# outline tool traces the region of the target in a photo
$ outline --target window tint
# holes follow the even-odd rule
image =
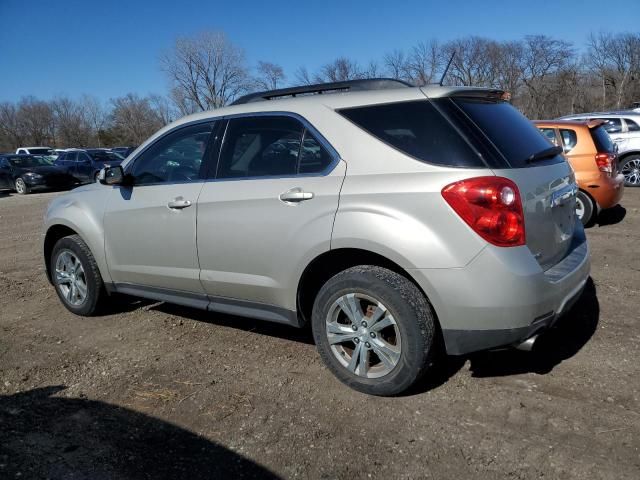
[[[68,152],[66,157],[65,160],[68,161],[76,161],[78,154],[78,152]]]
[[[235,178],[269,176],[280,176],[295,175],[297,171],[302,137],[304,128],[300,122],[290,117],[279,116],[267,117],[262,116],[231,119],[228,125],[218,167],[217,178]]]
[[[138,157],[129,173],[133,176],[137,185],[170,182],[181,182],[198,180],[212,126],[211,122],[179,129],[161,138]]]
[[[558,144],[557,138],[556,136],[555,129],[551,128],[541,128],[538,130],[540,130],[544,137],[548,139],[553,145],[557,146]]]
[[[307,173],[319,173],[325,170],[331,163],[333,159],[329,153],[313,136],[307,129],[304,134],[304,138],[300,154],[299,167],[298,171],[302,174]]]
[[[560,129],[561,139],[562,137],[563,147],[565,152],[569,152],[571,150],[576,146],[577,142],[577,134],[574,130],[570,129]]]
[[[369,133],[393,147],[419,160],[434,164],[467,167],[485,166],[481,160],[455,129],[435,108],[429,101],[425,100],[413,101],[344,109],[338,112]]]
[[[618,133],[622,131],[622,124],[620,119],[616,118],[604,118],[600,120],[602,120],[606,122],[604,125],[604,129],[605,129],[607,133]]]
[[[615,148],[614,144],[606,130],[605,124],[601,126],[591,129],[591,135],[597,150],[600,153],[615,153]]]
[[[634,120],[629,119],[625,119],[627,126],[629,132],[636,132],[640,131],[640,125]]]
[[[91,160],[91,158],[87,153],[83,152],[79,152],[78,155],[77,161],[80,162],[90,162]]]
[[[513,168],[517,168],[565,162],[561,154],[541,162],[527,163],[528,157],[549,148],[549,144],[539,133],[534,125],[514,107],[507,102],[473,98],[461,98],[453,100],[473,121],[484,133],[499,150]]]

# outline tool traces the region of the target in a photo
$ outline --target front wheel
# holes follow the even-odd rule
[[[591,225],[596,207],[593,201],[585,192],[579,191],[576,198],[576,214],[578,218],[585,227]]]
[[[322,360],[337,378],[348,386],[364,393],[384,396],[398,394],[409,388],[427,371],[434,349],[435,316],[425,296],[411,281],[399,274],[381,267],[364,265],[351,268],[332,277],[321,289],[314,303],[312,318],[312,328],[315,341]]]
[[[30,190],[25,181],[20,177],[15,180],[15,190],[18,194],[23,195],[30,193]]]
[[[57,293],[64,306],[73,313],[84,316],[90,316],[96,313],[100,302],[104,296],[103,281],[94,258],[88,246],[78,235],[72,235],[58,240],[53,249],[50,261],[51,277]]]
[[[620,170],[624,177],[625,181],[625,186],[632,187],[636,187],[640,186],[640,155],[632,155],[632,156],[625,158],[622,162],[620,166]]]

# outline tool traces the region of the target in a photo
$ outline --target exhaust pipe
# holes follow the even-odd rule
[[[536,341],[538,337],[537,333],[536,335],[533,336],[527,339],[518,345],[517,344],[516,349],[524,351],[528,351],[530,352],[533,348]]]

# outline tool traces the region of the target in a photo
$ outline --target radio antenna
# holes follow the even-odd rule
[[[447,74],[451,64],[455,56],[456,52],[454,49],[445,69],[439,82],[439,85],[442,86],[445,78]]]

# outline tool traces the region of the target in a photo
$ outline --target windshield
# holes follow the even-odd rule
[[[117,153],[106,151],[94,151],[92,152],[88,152],[94,161],[103,162],[121,162],[125,158]]]
[[[55,153],[52,149],[46,148],[30,148],[28,149],[30,154],[47,155],[55,155]]]
[[[12,166],[20,168],[27,168],[45,166],[49,166],[52,164],[43,157],[35,156],[17,156],[15,157],[10,157],[9,161]]]

